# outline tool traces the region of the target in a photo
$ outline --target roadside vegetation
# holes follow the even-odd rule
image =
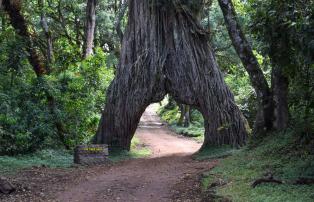
[[[69,151],[59,150],[50,150],[46,149],[48,150],[43,150],[30,154],[25,155],[7,156],[0,156],[0,175],[2,175],[13,174],[22,169],[30,168],[34,167],[38,167],[61,168],[67,168],[72,166],[73,164],[73,153],[72,155]]]
[[[204,122],[202,115],[196,110],[194,109],[190,109],[189,114],[189,120],[184,120],[187,118],[183,117],[179,117],[183,115],[181,114],[178,106],[171,97],[166,97],[166,99],[165,99],[160,103],[161,105],[158,111],[159,117],[160,115],[161,120],[168,124],[168,125],[172,130],[178,134],[185,135],[183,136],[191,137],[201,142],[203,141],[204,133],[205,131],[203,126]]]
[[[235,202],[254,201],[281,201],[294,202],[298,201],[307,202],[313,201],[314,197],[314,185],[299,184],[293,185],[298,179],[303,178],[311,179],[314,175],[314,159],[313,144],[306,145],[300,144],[297,134],[292,131],[288,131],[283,133],[276,133],[272,134],[260,141],[251,143],[246,147],[239,150],[234,150],[231,155],[220,160],[218,166],[208,172],[204,173],[202,182],[203,190],[211,190],[217,195],[227,198]],[[275,178],[283,182],[283,184],[269,183],[263,183],[253,188],[252,186],[253,182],[270,174]],[[199,154],[198,158],[202,158],[212,151],[204,151]],[[222,151],[215,156],[223,156],[227,151]]]
[[[58,168],[68,168],[73,166],[73,152],[65,150],[61,150],[45,149],[31,154],[10,156],[0,156],[0,175],[6,175],[13,174],[23,169],[31,168],[35,167]],[[136,136],[132,141],[131,151],[114,151],[110,152],[109,158],[113,163],[118,162],[124,160],[135,158],[143,158],[148,157],[151,153],[150,149],[145,145],[141,143],[139,139]]]

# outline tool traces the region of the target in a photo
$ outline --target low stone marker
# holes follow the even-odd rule
[[[108,150],[108,145],[102,144],[98,144],[96,145],[80,145],[75,148],[74,155],[74,163],[78,164],[87,165],[92,165],[105,163],[110,162],[108,158],[109,153]]]

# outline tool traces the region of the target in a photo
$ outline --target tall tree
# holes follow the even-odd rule
[[[24,17],[21,12],[21,4],[20,0],[2,0],[2,4],[4,11],[8,14],[10,22],[17,34],[19,34],[24,40],[26,45],[25,46],[26,51],[28,54],[28,58],[29,62],[32,66],[35,73],[39,81],[43,81],[45,76],[48,72],[44,62],[35,47],[31,35],[28,30],[26,21]],[[57,118],[57,114],[56,103],[55,99],[48,89],[43,88],[44,93],[46,96],[49,109],[52,115],[56,117],[54,123],[57,130],[57,133],[60,139],[66,148],[68,148],[67,143],[66,145],[64,126],[61,121]]]
[[[288,89],[289,83],[288,79],[283,72],[283,67],[291,65],[291,62],[285,62],[290,60],[283,58],[289,55],[289,47],[287,46],[288,36],[282,29],[282,24],[279,23],[272,27],[271,32],[272,37],[271,38],[269,55],[271,59],[272,66],[272,81],[270,89],[256,58],[253,53],[252,49],[245,36],[237,19],[237,15],[231,0],[218,0],[222,11],[224,15],[225,22],[231,39],[236,50],[240,58],[250,77],[251,82],[256,92],[259,105],[254,128],[257,135],[265,129],[268,130],[272,129],[281,130],[285,129],[288,125],[289,116],[288,101]],[[278,38],[278,33],[283,36]],[[281,54],[283,52],[287,54]]]
[[[201,9],[201,4],[189,1],[129,0],[129,9],[128,24],[124,36],[120,61],[115,78],[108,90],[106,103],[95,139],[95,143],[105,143],[112,147],[116,147],[129,150],[132,139],[142,114],[150,103],[161,101],[166,94],[172,96],[177,102],[193,106],[201,112],[205,121],[205,139],[202,148],[212,145],[220,145],[227,144],[239,147],[245,143],[247,135],[242,115],[235,103],[233,95],[225,83],[212,50],[208,45],[208,34],[201,28],[196,17]]]
[[[84,58],[85,58],[93,54],[94,38],[95,29],[96,21],[96,6],[97,0],[87,0],[86,13],[85,35],[85,40],[83,49],[84,53]]]
[[[254,133],[260,133],[265,131],[263,130],[271,130],[273,126],[273,103],[271,90],[256,58],[253,52],[251,47],[246,38],[237,19],[237,15],[234,8],[233,4],[231,0],[218,0],[220,6],[223,13],[228,32],[231,39],[234,47],[245,68],[249,75],[252,85],[255,90],[257,96],[258,106],[258,110],[255,122],[254,129]]]
[[[190,118],[190,114],[191,110],[189,105],[179,104],[180,112],[180,117],[178,123],[179,126],[189,127],[191,121]]]

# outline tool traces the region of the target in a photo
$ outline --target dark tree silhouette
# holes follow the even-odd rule
[[[223,13],[226,25],[230,38],[237,53],[249,75],[251,83],[255,90],[257,96],[258,102],[258,110],[255,122],[254,129],[254,134],[259,134],[263,133],[272,129],[273,125],[273,108],[272,95],[271,90],[256,58],[251,47],[246,38],[237,19],[237,15],[231,0],[218,0],[220,6]]]

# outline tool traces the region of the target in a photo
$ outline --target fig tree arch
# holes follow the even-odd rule
[[[104,143],[110,146],[128,150],[141,116],[150,103],[161,101],[168,92],[177,102],[196,107],[203,115],[205,122],[205,138],[203,146],[229,144],[237,147],[244,144],[247,136],[244,121],[240,112],[234,101],[233,95],[225,83],[222,74],[219,69],[212,51],[208,44],[208,35],[199,25],[196,19],[189,9],[188,5],[184,3],[190,1],[178,0],[169,1],[159,0],[129,0],[129,7],[128,22],[123,41],[120,62],[116,75],[108,90],[106,103],[95,139],[95,143]]]

